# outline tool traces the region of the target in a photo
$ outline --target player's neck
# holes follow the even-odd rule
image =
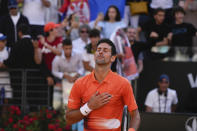
[[[100,84],[105,78],[110,70],[110,68],[108,67],[95,67],[95,73],[94,71],[95,78]]]

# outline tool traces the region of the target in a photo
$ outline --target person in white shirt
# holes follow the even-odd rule
[[[158,84],[158,88],[156,88],[150,91],[147,96],[145,101],[146,111],[147,112],[152,112],[169,113],[174,112],[176,110],[176,106],[178,102],[178,100],[176,90],[175,90],[168,88],[169,86],[169,78],[166,74],[162,74],[159,79]]]
[[[87,25],[81,25],[79,28],[79,33],[80,37],[72,42],[73,44],[73,52],[80,54],[83,54],[85,51],[85,47],[89,42],[90,44],[89,35],[90,27]]]
[[[78,54],[74,53],[72,50],[72,43],[70,39],[67,39],[63,40],[63,52],[61,56],[56,56],[54,59],[52,63],[52,71],[53,75],[61,80],[62,80],[63,99],[63,103],[66,104],[67,104],[68,100],[68,97],[70,93],[70,91],[74,83],[78,78],[84,74],[84,71],[82,61],[82,57]]]
[[[58,23],[59,21],[58,22],[59,17],[58,19],[58,12],[59,14],[58,9],[58,1],[60,0],[47,0],[49,1],[51,5],[50,8],[46,8],[45,12],[46,10],[45,17],[46,23],[51,22]]]
[[[50,1],[46,0],[21,0],[19,1],[24,3],[23,10],[23,15],[25,15],[28,19],[31,26],[31,35],[33,39],[36,39],[38,35],[43,34],[44,34],[43,28],[46,23],[45,18],[46,12],[46,8],[49,8],[51,5]]]

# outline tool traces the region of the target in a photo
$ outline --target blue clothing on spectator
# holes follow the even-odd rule
[[[72,125],[72,131],[84,131],[84,120],[82,119],[81,121],[77,122],[77,123]]]
[[[112,22],[102,21],[104,22],[100,22],[99,21],[98,26],[102,28],[102,31],[101,32],[104,38],[110,38],[111,34],[114,32],[117,27],[121,27],[122,28],[126,27],[126,25],[123,21],[119,21],[111,23]]]

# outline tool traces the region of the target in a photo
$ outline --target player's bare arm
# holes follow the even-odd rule
[[[140,115],[138,109],[135,110],[131,112],[130,113],[131,119],[130,124],[130,128],[136,129],[134,130],[137,131],[138,127],[139,129],[140,121]]]

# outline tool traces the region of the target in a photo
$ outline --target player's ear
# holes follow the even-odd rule
[[[116,55],[115,55],[111,57],[111,62],[114,62],[116,58]]]

